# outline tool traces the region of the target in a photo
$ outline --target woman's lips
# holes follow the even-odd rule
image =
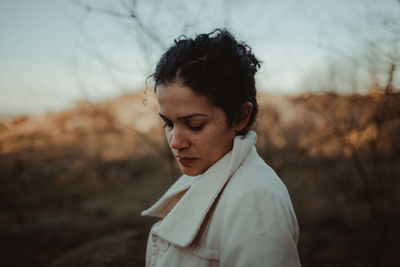
[[[188,166],[193,164],[197,159],[197,158],[181,157],[178,156],[177,158],[180,164],[184,166]]]

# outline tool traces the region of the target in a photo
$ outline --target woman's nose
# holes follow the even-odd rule
[[[187,148],[189,145],[189,143],[184,133],[180,130],[179,130],[175,127],[171,133],[170,140],[170,147],[173,149],[177,150]]]

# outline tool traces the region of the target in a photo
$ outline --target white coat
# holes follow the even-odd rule
[[[163,219],[153,226],[150,232],[147,246],[146,259],[146,266],[161,266],[165,267],[188,266],[216,266],[231,267],[248,266],[289,267],[300,266],[297,248],[297,244],[299,232],[297,221],[287,189],[273,170],[259,156],[254,145],[258,136],[251,130],[245,137],[235,137],[233,149],[212,166],[203,175],[196,177],[191,177],[184,175],[174,183],[162,197],[150,208],[142,212],[142,215],[159,217]]]

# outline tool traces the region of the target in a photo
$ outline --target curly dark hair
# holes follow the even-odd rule
[[[217,29],[210,33],[197,35],[194,39],[181,36],[175,40],[174,44],[163,54],[156,67],[155,71],[152,75],[155,81],[154,90],[160,84],[167,85],[179,81],[191,88],[194,92],[207,97],[218,107],[222,108],[226,115],[229,124],[241,121],[242,117],[243,105],[247,101],[252,103],[253,107],[248,124],[236,135],[243,135],[247,133],[254,122],[258,111],[258,107],[256,99],[256,92],[254,75],[260,66],[260,61],[255,58],[251,51],[250,47],[244,43],[236,41],[232,34],[224,29]]]

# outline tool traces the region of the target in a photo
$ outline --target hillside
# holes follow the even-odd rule
[[[107,255],[107,259],[127,266],[143,266],[147,232],[154,220],[140,217],[139,212],[157,199],[179,174],[166,143],[152,92],[146,97],[141,91],[99,103],[78,103],[75,108],[56,113],[7,119],[0,122],[0,266],[46,266],[58,258],[53,266],[82,266],[77,263],[86,260],[84,254],[90,251],[92,261],[101,262],[96,252],[101,253],[105,246],[115,246],[114,251],[131,251]],[[259,94],[260,109],[256,129],[259,136],[257,146],[261,155],[278,173],[290,191],[301,229],[299,248],[303,266],[394,266],[400,260],[395,249],[400,233],[400,215],[393,208],[400,204],[397,192],[400,188],[400,93],[375,91],[367,95],[309,94],[290,96]],[[106,266],[100,263],[84,266]],[[64,253],[79,248],[73,253]]]

